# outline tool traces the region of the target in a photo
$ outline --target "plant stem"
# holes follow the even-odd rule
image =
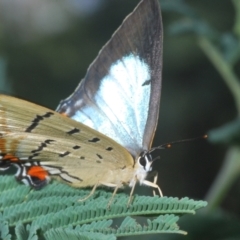
[[[234,33],[238,36],[239,39],[240,37],[240,1],[238,0],[232,0],[235,10],[236,14],[234,27],[233,29]]]
[[[213,210],[218,207],[221,202],[226,195],[226,193],[232,185],[232,184],[239,175],[240,169],[240,147],[231,147],[227,152],[222,168],[206,196],[205,199],[208,203],[208,204],[207,208],[203,211],[209,212]]]
[[[221,75],[234,97],[235,102],[238,113],[239,116],[240,114],[240,81],[233,71],[233,70],[229,63],[226,62],[221,54],[216,47],[214,47],[212,43],[205,37],[200,37],[199,40],[199,44],[201,48],[208,57],[213,64]]]

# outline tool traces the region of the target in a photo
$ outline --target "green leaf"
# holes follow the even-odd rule
[[[217,144],[239,145],[240,145],[240,119],[236,119],[236,120],[226,124],[218,129],[212,130],[208,133],[208,138],[210,142]]]
[[[177,215],[190,214],[195,214],[196,210],[206,206],[207,203],[203,201],[197,201],[187,198],[160,197],[156,196],[152,197],[135,195],[132,204],[128,207],[127,205],[129,196],[123,193],[117,193],[109,210],[107,206],[112,193],[104,190],[97,190],[93,197],[89,198],[84,202],[79,202],[78,200],[89,194],[90,189],[79,189],[73,188],[55,181],[39,191],[31,190],[28,186],[12,183],[16,180],[11,176],[0,176],[1,209],[0,223],[5,223],[6,234],[8,225],[11,229],[15,229],[15,238],[20,239],[39,240],[50,239],[114,239],[118,236],[128,236],[148,234],[171,233],[185,234],[185,232],[179,229],[177,222],[179,218]],[[135,216],[144,216],[146,223],[147,216],[154,219],[147,219],[147,227],[143,222],[136,219]],[[119,227],[113,223],[113,219],[117,219],[122,222]],[[3,181],[8,184],[4,184]]]
[[[189,6],[189,5],[184,2],[184,0],[171,0],[173,1],[166,0],[162,0],[161,3],[161,9],[164,11],[171,11],[177,13],[182,14],[187,17],[196,18],[197,18],[197,15],[194,9]]]
[[[188,33],[195,34],[198,36],[204,35],[215,39],[220,36],[219,35],[216,31],[209,26],[206,22],[198,19],[198,20],[188,18],[184,18],[182,19],[177,21],[171,24],[168,28],[168,32],[173,35],[177,35],[184,34]]]
[[[45,234],[46,240],[64,240],[68,239],[75,240],[116,240],[117,238],[113,235],[106,235],[101,233],[85,232],[80,232],[68,229],[59,228],[57,229],[53,229],[49,231]]]
[[[19,224],[16,225],[15,230],[16,235],[18,240],[38,240],[37,234],[36,229],[37,231],[37,227],[33,225],[29,225],[29,224],[25,226],[19,223]]]
[[[9,227],[8,223],[4,221],[5,222],[0,222],[0,233],[1,239],[8,240],[12,239],[11,238],[11,235],[9,233]]]

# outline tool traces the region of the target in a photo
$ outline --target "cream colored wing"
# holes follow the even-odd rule
[[[84,125],[53,111],[29,102],[8,96],[0,95],[0,149],[2,158],[0,166],[8,161],[21,165],[28,166],[36,165],[37,166],[43,166],[50,174],[58,175],[64,180],[76,186],[90,186],[95,185],[98,181],[110,178],[110,182],[115,182],[116,174],[124,168],[131,172],[134,165],[134,160],[127,150],[113,140],[102,134]]]

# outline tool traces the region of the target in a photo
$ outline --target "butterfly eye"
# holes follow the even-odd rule
[[[145,169],[147,161],[146,163],[146,161],[145,157],[140,157],[139,160],[140,165],[143,166],[144,170]]]
[[[146,166],[147,164],[152,162],[152,158],[151,154],[147,151],[145,151],[141,153],[139,157],[139,163],[146,171]]]

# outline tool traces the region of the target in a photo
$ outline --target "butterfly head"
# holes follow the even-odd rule
[[[151,171],[152,169],[152,167],[151,166],[153,161],[152,156],[149,151],[145,151],[147,150],[144,151],[140,154],[138,158],[138,163],[140,167],[141,165],[142,169],[143,169],[147,172]]]
[[[135,166],[136,171],[135,172],[135,176],[140,183],[140,185],[141,185],[147,176],[148,172],[150,172],[152,170],[152,166],[153,160],[151,155],[150,152],[145,150],[146,151],[141,152],[137,159]],[[131,182],[130,185],[131,187]]]

